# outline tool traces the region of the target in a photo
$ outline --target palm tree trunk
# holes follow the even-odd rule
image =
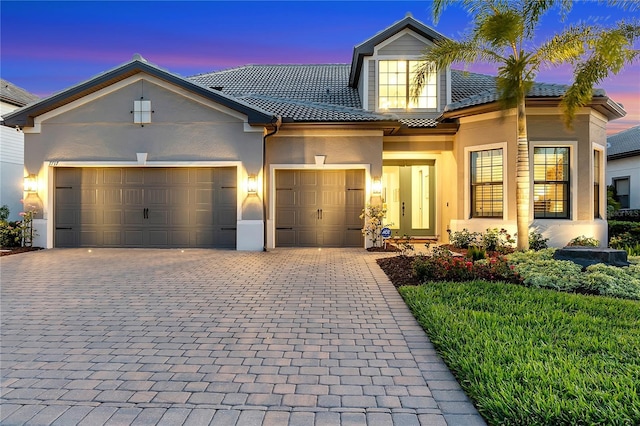
[[[517,150],[516,173],[516,194],[517,246],[517,250],[522,251],[529,249],[529,234],[530,190],[529,153],[527,127],[526,118],[525,103],[524,98],[517,104]]]

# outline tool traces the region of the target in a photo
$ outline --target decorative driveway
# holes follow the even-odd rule
[[[475,425],[484,423],[440,358],[396,291],[374,260],[380,256],[357,249],[276,249],[267,253],[203,250],[97,249],[56,249],[1,257],[2,313],[0,424],[7,425],[131,425],[237,425],[335,425],[339,424],[402,425]]]

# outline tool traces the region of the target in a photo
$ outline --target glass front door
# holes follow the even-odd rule
[[[383,203],[387,211],[386,222],[392,230],[394,236],[435,236],[435,162],[422,160],[418,163],[402,161],[387,161],[383,162],[382,193]]]

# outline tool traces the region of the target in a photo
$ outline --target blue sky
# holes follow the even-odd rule
[[[0,5],[0,76],[39,96],[47,96],[130,60],[134,53],[140,53],[148,60],[172,72],[185,76],[247,64],[314,63],[350,63],[353,47],[411,12],[413,16],[448,37],[456,39],[469,27],[469,18],[457,7],[448,8],[436,26],[432,23],[430,1],[290,1],[286,2],[266,1],[112,1],[108,2],[90,1],[13,1],[1,0]],[[636,63],[617,76],[611,77],[599,85],[615,100],[623,104],[628,113],[627,117],[610,123],[610,133],[640,124],[640,63]],[[621,18],[640,17],[640,11],[629,12],[592,1],[576,1],[568,19],[561,23],[557,13],[550,12],[542,22],[540,39],[559,31],[566,25],[580,21],[595,22],[610,26]],[[569,83],[572,75],[567,68],[544,70],[537,80],[553,83]],[[479,65],[471,70],[495,75],[490,67]]]

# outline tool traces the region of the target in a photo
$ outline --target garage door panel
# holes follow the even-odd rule
[[[302,190],[299,194],[299,201],[300,201],[298,205],[301,207],[317,207],[319,203],[317,191]]]
[[[145,219],[143,209],[139,208],[140,209],[130,209],[124,210],[123,215],[123,224],[128,225],[139,225],[143,224]]]
[[[140,247],[235,247],[236,239],[237,204],[236,189],[236,167],[215,169],[195,168],[172,169],[168,168],[57,168],[55,178],[55,224],[56,228],[55,245],[61,247],[87,246]]]
[[[154,225],[170,225],[169,218],[169,212],[165,210],[156,210],[149,208],[147,220],[149,224]]]
[[[56,245],[59,247],[77,247],[78,245],[77,237],[78,233],[70,229],[56,229]]]
[[[213,203],[214,196],[213,189],[197,189],[196,192],[196,203],[199,204],[206,204],[208,205]]]
[[[81,231],[79,235],[80,239],[79,244],[82,247],[93,247],[99,245],[98,238],[98,231],[94,230],[87,230],[85,231]]]
[[[295,184],[301,186],[317,186],[319,182],[318,181],[318,171],[299,171],[299,180],[296,180]]]
[[[190,195],[191,191],[186,187],[182,188],[172,189],[169,192],[170,205],[174,206],[179,205],[188,205],[192,197]]]
[[[127,229],[123,231],[124,235],[124,246],[138,247],[142,247],[144,243],[144,234],[142,230],[135,230]]]
[[[79,212],[79,223],[82,225],[98,225],[97,215],[103,216],[98,210],[85,208]]]
[[[122,232],[119,230],[107,231],[102,232],[103,240],[103,246],[118,247],[122,245]]]
[[[362,247],[363,241],[361,230],[364,221],[359,217],[364,207],[365,174],[363,170],[278,170],[276,174],[277,189],[276,194],[276,246],[331,246],[335,247],[348,246]]]
[[[142,189],[122,189],[124,205],[129,206],[142,206],[144,202],[144,194]]]
[[[304,246],[311,246],[313,247],[318,246],[317,229],[300,229],[297,231],[297,235],[298,243],[295,245]]]
[[[217,225],[225,227],[236,227],[236,217],[235,210],[225,209],[220,209],[220,210],[213,212],[212,216],[214,221],[212,225]]]
[[[296,210],[283,208],[278,210],[278,214],[276,217],[276,227],[292,227],[296,225]]]
[[[216,204],[221,206],[224,205],[228,206],[236,204],[236,187],[230,188],[222,188],[217,192],[217,196],[215,200]]]
[[[121,185],[125,182],[123,180],[124,174],[124,170],[117,168],[109,168],[103,169],[101,171],[102,180],[100,182],[106,185],[111,185],[116,184]],[[87,183],[83,175],[83,184]],[[92,170],[90,169],[83,169],[86,170]]]
[[[149,168],[144,170],[144,182],[145,186],[162,185],[167,185],[169,182],[169,169]]]
[[[126,184],[129,185],[144,184],[144,169],[130,168],[126,168],[128,169],[124,169],[125,181]]]
[[[149,241],[146,245],[154,247],[162,247],[169,246],[169,232],[165,229],[153,229],[148,232]]]
[[[146,204],[155,205],[153,204],[163,205],[167,205],[169,201],[169,195],[167,189],[145,189],[144,199]]]
[[[88,168],[78,170],[78,176],[77,174],[78,181],[78,185],[81,181],[84,184],[93,185],[97,185],[102,183],[102,175],[98,169]]]

